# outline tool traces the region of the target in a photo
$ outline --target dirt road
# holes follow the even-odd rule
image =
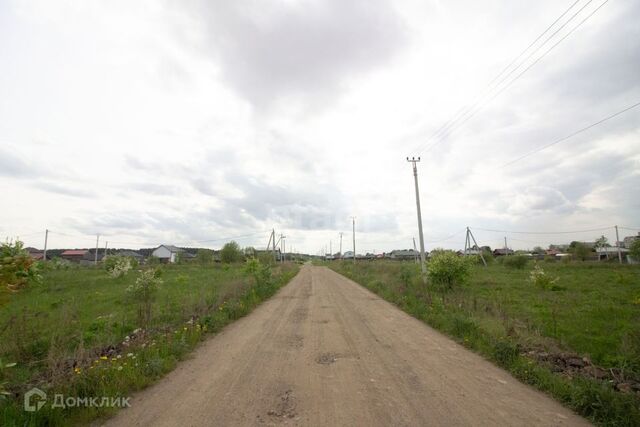
[[[271,425],[275,424],[344,426],[513,425],[590,425],[585,421],[543,394],[519,382],[506,373],[351,281],[326,268],[305,266],[292,282],[248,316],[239,320],[200,346],[193,358],[181,363],[178,368],[157,384],[135,396],[131,401],[132,407],[121,412],[106,424],[110,426],[186,426]]]

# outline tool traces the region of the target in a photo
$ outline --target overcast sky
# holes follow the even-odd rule
[[[49,247],[89,247],[101,233],[101,246],[146,247],[163,243],[217,248],[234,235],[241,245],[265,246],[270,228],[287,235],[288,246],[314,254],[331,242],[337,252],[340,232],[344,232],[343,251],[351,248],[351,216],[356,216],[358,252],[410,247],[417,232],[413,175],[405,156],[423,156],[418,165],[426,247],[462,248],[465,226],[472,226],[481,245],[501,246],[504,233],[480,230],[551,231],[593,230],[567,235],[509,234],[510,245],[520,248],[594,238],[603,233],[614,241],[613,225],[640,227],[640,108],[635,108],[567,140],[506,167],[501,165],[640,102],[640,2],[610,0],[513,83],[518,75],[596,9],[604,0],[582,0],[514,64],[522,67],[488,84],[576,0],[521,2],[505,0],[474,1],[306,0],[254,1],[5,1],[0,2],[0,236],[21,237],[29,245],[43,247],[44,228],[52,230]],[[474,106],[472,116],[444,137],[429,138],[462,108]],[[576,17],[553,36],[554,32],[576,12]]]

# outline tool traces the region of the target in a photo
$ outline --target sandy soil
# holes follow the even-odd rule
[[[239,320],[202,344],[192,357],[158,383],[133,397],[131,408],[122,411],[105,424],[109,426],[142,426],[267,425],[280,424],[299,425],[384,426],[475,425],[515,426],[590,425],[586,421],[543,394],[519,382],[505,372],[351,281],[326,268],[304,266],[299,274],[275,296],[246,317]]]

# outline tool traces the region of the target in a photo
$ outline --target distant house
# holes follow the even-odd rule
[[[144,256],[138,252],[131,250],[121,250],[117,252],[117,256],[132,258],[139,262],[137,263],[142,263],[144,259]]]
[[[511,249],[505,248],[494,249],[493,254],[495,256],[500,256],[513,255],[514,253],[515,252]]]
[[[609,247],[600,247],[596,249],[596,253],[598,257],[598,260],[603,260],[614,259],[618,257],[618,252],[619,250],[624,260],[629,252],[629,249],[625,248]]]
[[[343,259],[353,259],[354,257],[354,252],[352,251],[345,251],[342,256]]]
[[[388,255],[389,258],[397,260],[414,260],[419,256],[418,252],[412,249],[405,249],[401,250],[395,250],[391,251]]]
[[[634,241],[639,240],[640,240],[640,231],[637,236],[628,236],[624,238],[622,243],[622,247],[629,249],[630,249]]]
[[[185,253],[184,249],[171,245],[161,245],[152,252],[152,256],[159,259],[162,263],[175,263],[179,255]]]
[[[65,251],[61,253],[60,257],[68,261],[79,263],[87,258],[89,254],[89,250],[65,250]]]
[[[35,248],[31,247],[24,248],[28,253],[31,258],[37,261],[43,260],[44,258],[44,252]]]
[[[460,252],[461,255],[480,255],[482,252],[478,247],[474,245],[473,247],[468,248],[465,250]]]

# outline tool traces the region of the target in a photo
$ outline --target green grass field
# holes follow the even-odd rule
[[[242,265],[193,265],[161,266],[161,284],[153,303],[151,321],[144,326],[140,322],[138,303],[132,299],[127,289],[141,273],[132,270],[124,277],[112,278],[102,269],[82,268],[44,272],[42,281],[10,296],[0,310],[0,358],[4,364],[17,363],[15,367],[0,369],[0,387],[10,394],[0,401],[0,425],[63,425],[85,423],[115,411],[106,407],[51,408],[53,394],[60,393],[69,396],[125,397],[151,383],[175,367],[177,361],[186,356],[208,332],[215,332],[232,321],[246,314],[294,276],[299,267],[293,263],[272,267],[270,275],[262,275],[259,280]],[[23,412],[22,395],[33,387],[38,387],[49,394],[49,404],[36,413]]]
[[[553,289],[544,290],[533,285],[529,279],[533,263],[520,270],[494,264],[487,267],[473,266],[468,280],[447,293],[427,292],[420,279],[418,265],[411,263],[377,261],[354,264],[347,262],[335,262],[327,265],[368,288],[412,315],[424,321],[510,371],[521,380],[536,386],[600,425],[640,425],[640,284],[640,267],[603,263],[540,263],[543,269],[558,280]]]

